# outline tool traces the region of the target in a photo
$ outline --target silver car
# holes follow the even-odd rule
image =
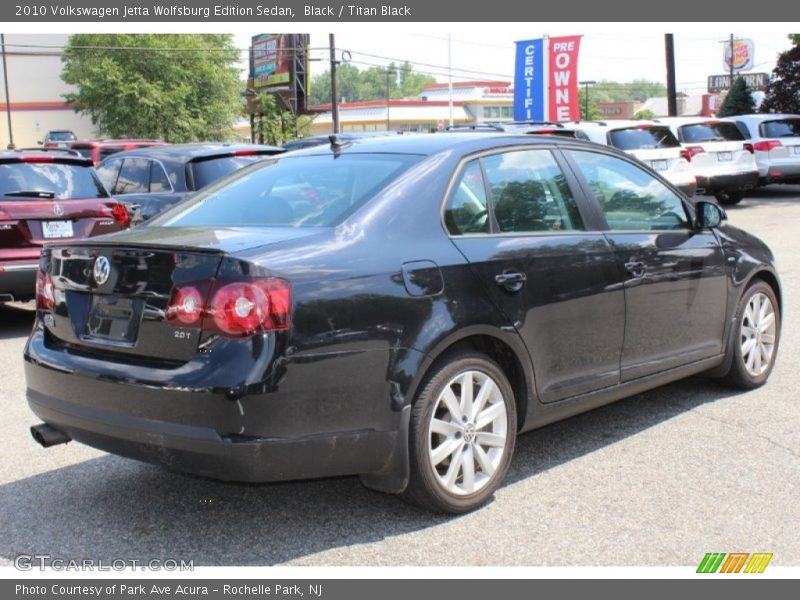
[[[759,172],[759,184],[764,185],[771,183],[800,183],[800,115],[788,114],[754,114],[732,117],[723,120],[734,121],[753,148]]]

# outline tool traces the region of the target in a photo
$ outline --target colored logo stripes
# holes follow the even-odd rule
[[[763,573],[773,556],[773,553],[706,553],[695,572],[699,573]]]

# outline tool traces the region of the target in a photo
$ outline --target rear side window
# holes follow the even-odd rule
[[[598,153],[579,151],[570,151],[593,192],[611,230],[624,231],[639,231],[689,229],[689,222],[685,208],[679,196],[662,183],[640,168],[623,159]]]
[[[113,193],[122,195],[133,193],[145,193],[149,192],[150,167],[150,161],[145,159],[137,158],[126,158],[123,162]]]
[[[122,163],[121,159],[117,160],[105,161],[97,167],[97,172],[100,178],[105,185],[107,189],[113,193]]]
[[[71,146],[71,149],[78,151],[80,155],[86,158],[92,158],[93,148],[91,147],[81,147]]]
[[[642,125],[644,126],[613,130],[608,133],[608,138],[609,144],[619,149],[624,150],[653,149],[679,147],[680,144],[668,127]]]
[[[490,224],[485,185],[479,160],[473,160],[466,165],[460,175],[454,188],[445,210],[445,223],[449,232],[454,235],[460,235],[474,233],[490,233]]]
[[[708,122],[683,125],[678,129],[680,141],[686,143],[695,143],[721,141],[741,141],[745,139],[741,132],[734,122]]]
[[[80,199],[107,198],[108,194],[93,169],[87,166],[59,163],[21,163],[16,162],[0,164],[0,196],[5,200],[31,198]]]
[[[529,232],[583,230],[583,224],[575,201],[572,196],[565,177],[551,153],[545,150],[507,152],[488,156],[484,160],[486,175],[491,194],[494,215],[500,232]]]
[[[383,154],[351,154],[337,155],[328,154],[319,156],[286,156],[279,160],[260,161],[193,195],[186,201],[165,212],[150,223],[159,226],[200,227],[328,227],[337,225],[382,190],[422,157],[415,155]]]
[[[268,157],[268,155],[244,155],[242,156],[226,156],[203,160],[198,160],[190,163],[191,166],[195,190],[199,190],[223,177],[232,173],[248,165]]]
[[[156,192],[169,192],[173,190],[169,179],[164,169],[160,163],[155,161],[151,161],[150,176],[150,185],[149,190],[151,193]]]
[[[760,128],[762,137],[772,138],[793,137],[800,137],[800,119],[782,119],[780,120],[767,121],[761,124]]]

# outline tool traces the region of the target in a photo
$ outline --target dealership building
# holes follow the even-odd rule
[[[451,121],[455,124],[508,121],[513,120],[513,89],[510,81],[462,81],[452,83],[452,109],[450,103],[450,92],[448,83],[429,83],[416,98],[354,102],[342,102],[339,106],[340,128],[342,132],[385,131],[433,132],[445,128]],[[310,135],[330,133],[332,127],[331,104],[310,106],[311,111],[320,111],[309,128]]]
[[[3,90],[0,105],[2,120],[0,124],[0,148],[5,149],[10,142],[9,120],[14,143],[18,148],[36,146],[50,130],[72,130],[79,139],[94,138],[94,128],[89,117],[77,114],[65,103],[63,95],[75,89],[61,81],[61,50],[68,40],[68,34],[5,34],[5,53],[6,73],[1,61],[0,67],[3,77],[7,77],[8,98]]]

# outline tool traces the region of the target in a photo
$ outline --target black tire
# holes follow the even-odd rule
[[[739,389],[752,389],[762,386],[768,379],[773,369],[779,346],[781,331],[781,322],[780,307],[773,288],[762,280],[755,280],[744,292],[736,309],[734,325],[735,329],[731,335],[728,351],[731,362],[730,371],[720,379],[726,384]],[[752,299],[758,294],[762,294],[768,298],[774,311],[774,341],[772,351],[767,366],[761,374],[755,375],[747,368],[746,359],[743,355],[743,327],[744,315]]]
[[[422,386],[412,409],[409,431],[410,480],[406,490],[402,495],[403,499],[427,510],[456,514],[471,511],[485,503],[493,494],[505,477],[514,450],[517,428],[516,405],[512,388],[501,368],[486,356],[477,352],[468,351],[454,354],[444,359],[433,371]],[[495,453],[497,463],[491,475],[487,476],[477,458],[478,433],[491,433],[484,427],[476,432],[473,426],[471,434],[476,440],[470,444],[466,442],[470,430],[454,434],[452,438],[436,433],[432,434],[430,430],[432,419],[447,407],[438,400],[446,387],[462,389],[454,379],[469,372],[477,373],[476,377],[470,376],[470,381],[479,382],[478,377],[486,376],[491,379],[502,397],[493,396],[485,406],[490,406],[502,403],[505,407],[505,420],[498,416],[494,422],[500,425],[505,422],[505,442],[500,454]],[[454,455],[464,452],[456,466],[456,487],[460,476],[465,490],[469,488],[461,465],[465,456],[474,456],[472,480],[482,479],[481,487],[472,493],[455,493],[447,489],[436,468],[445,469],[441,465],[453,466]],[[437,465],[432,465],[433,437],[441,435],[449,443],[457,443],[456,439],[461,439],[462,446]],[[482,446],[480,450],[486,458],[494,449],[485,450]],[[445,411],[452,425],[457,420],[450,416],[449,409]],[[463,427],[479,424],[477,419],[473,419]]]
[[[741,202],[745,195],[743,191],[738,190],[736,191],[730,191],[720,192],[714,195],[715,197],[720,204],[728,206],[735,205]]]

